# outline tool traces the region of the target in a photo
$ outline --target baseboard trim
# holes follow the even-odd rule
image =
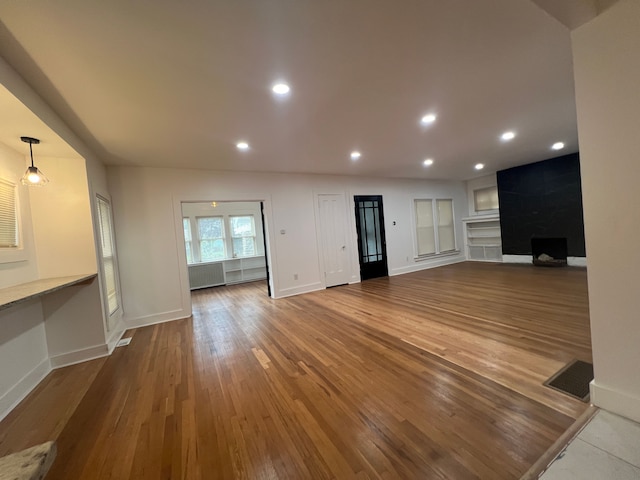
[[[50,357],[51,367],[55,369],[64,367],[80,363],[109,355],[108,344],[102,344],[94,346],[60,354]]]
[[[129,319],[124,319],[126,329],[137,328],[187,318],[191,316],[191,310],[187,311],[183,309],[176,310]]]
[[[51,364],[48,357],[42,361],[4,394],[0,399],[0,421],[8,415],[52,370]]]
[[[325,288],[320,282],[315,282],[315,283],[303,285],[297,287],[293,287],[279,290],[274,297],[275,299],[288,297],[311,292],[321,290]]]
[[[433,259],[425,260],[421,260],[412,265],[391,269],[388,276],[393,276],[405,274],[442,266],[458,263],[465,262],[466,258],[461,255],[448,255],[441,257],[434,257]]]
[[[502,254],[502,263],[527,264],[532,264],[532,255],[520,255]],[[568,266],[583,267],[587,267],[587,257],[571,257],[571,256],[567,258],[567,262]]]
[[[640,422],[640,398],[628,394],[602,385],[593,380],[590,384],[590,399],[591,403],[607,411],[620,415],[636,422]]]

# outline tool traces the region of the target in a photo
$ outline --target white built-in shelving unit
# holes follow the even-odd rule
[[[461,219],[465,227],[465,247],[466,255],[468,260],[483,261],[502,261],[501,232],[499,214],[493,214],[491,215],[480,215]]]

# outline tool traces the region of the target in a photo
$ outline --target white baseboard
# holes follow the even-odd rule
[[[55,369],[68,366],[102,357],[109,355],[109,350],[107,344],[104,344],[56,355],[50,357],[51,367]]]
[[[109,355],[113,352],[118,342],[122,337],[126,331],[125,322],[121,319],[113,330],[110,334],[107,340],[107,346]]]
[[[0,421],[4,418],[45,378],[52,369],[49,359],[46,358],[26,375],[0,398]]]
[[[532,264],[532,255],[503,255],[502,258],[503,263],[530,264]],[[568,266],[585,267],[587,266],[587,257],[568,257],[567,262]]]
[[[590,402],[599,407],[610,412],[623,416],[636,422],[640,422],[640,398],[632,396],[625,392],[618,391],[604,386],[597,383],[594,379],[590,384]]]
[[[389,272],[389,276],[394,276],[423,270],[466,261],[465,255],[458,254],[456,255],[449,255],[438,257],[434,257],[430,259],[419,261],[414,264],[402,267],[391,269]]]
[[[532,264],[532,256],[530,255],[507,255],[503,254],[502,259],[503,263],[529,264]]]
[[[153,325],[186,318],[191,317],[191,311],[189,307],[189,310],[181,309],[166,312],[128,319],[125,316],[124,321],[127,329],[136,328]]]
[[[324,289],[325,288],[319,281],[314,283],[308,284],[279,290],[273,297],[277,299],[302,294]]]

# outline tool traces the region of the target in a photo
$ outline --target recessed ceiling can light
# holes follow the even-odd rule
[[[237,143],[236,146],[239,150],[248,150],[249,148],[249,144],[246,142],[242,141]]]
[[[273,85],[272,90],[275,94],[282,96],[286,95],[290,92],[290,88],[288,84],[281,82],[280,82]]]
[[[426,114],[421,118],[420,123],[424,125],[428,125],[434,123],[437,117],[435,114],[431,113],[427,114]]]
[[[361,157],[361,153],[358,151],[354,151],[352,152],[351,152],[350,156],[352,160],[356,160],[360,158]]]
[[[565,146],[566,145],[562,142],[556,142],[550,147],[554,150],[560,150],[564,148]]]
[[[502,141],[509,141],[515,138],[516,134],[512,131],[507,131],[502,134],[500,138],[501,138]]]
[[[480,163],[479,163],[474,166],[474,167],[476,170],[480,170],[484,168],[484,164]]]
[[[426,166],[431,166],[433,163],[433,159],[429,158],[423,161],[423,165]]]

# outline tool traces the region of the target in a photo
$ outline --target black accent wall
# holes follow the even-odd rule
[[[576,153],[496,172],[498,188],[503,255],[531,255],[531,237],[552,238],[563,237],[567,238],[567,256],[585,257],[584,229],[579,154]]]

